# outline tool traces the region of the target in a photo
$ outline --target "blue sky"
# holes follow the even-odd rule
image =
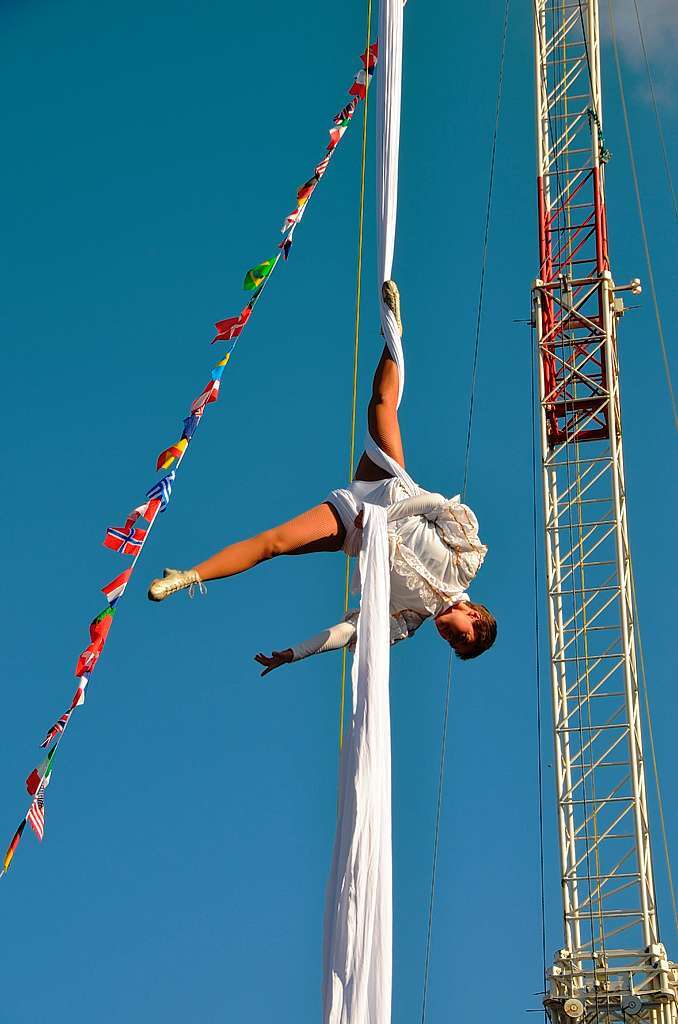
[[[1,890],[5,924],[3,1022],[34,1024],[39,996],[56,1021],[276,1021],[305,1024],[318,1020],[323,892],[333,837],[336,791],[340,658],[331,654],[260,679],[252,655],[305,637],[341,615],[343,563],[336,555],[286,560],[209,589],[206,599],[149,605],[145,586],[164,565],[190,565],[221,546],[312,506],[347,476],[360,138],[354,123],[313,199],[289,262],[272,280],[179,474],[170,510],[154,532],[118,613],[104,656],[55,764],[43,847],[27,833]],[[73,666],[103,600],[98,590],[127,564],[100,545],[106,525],[120,522],[153,482],[156,453],[177,439],[181,418],[209,375],[213,321],[240,310],[245,269],[275,253],[280,223],[324,149],[331,117],[343,104],[363,46],[363,4],[294,10],[280,3],[41,2],[3,4],[0,74],[5,104],[3,378],[6,426],[2,620],[6,734],[0,755],[0,842],[8,841],[27,804],[22,781],[40,757],[36,744],[73,695]],[[479,984],[490,970],[506,1021],[522,1021],[541,984],[535,719],[529,333],[513,320],[529,316],[529,288],[537,268],[530,4],[512,5],[468,495],[490,552],[473,594],[496,610],[502,637],[491,654],[454,674],[427,1019],[480,1021]],[[399,221],[395,270],[403,295],[409,377],[401,415],[409,469],[424,486],[451,494],[460,488],[499,44],[503,6],[411,3],[407,7]],[[647,288],[639,309],[623,319],[620,336],[631,535],[671,841],[676,849],[675,775],[671,753],[678,700],[673,679],[674,433]],[[419,1019],[446,651],[429,629],[395,651],[392,670],[395,912],[394,1024]],[[624,31],[625,73],[668,346],[675,348],[676,232],[634,34]],[[616,279],[646,278],[611,57],[604,48],[611,260]],[[362,410],[379,347],[374,282],[373,163],[369,157],[360,379]],[[663,41],[675,28],[669,7],[649,7],[651,59],[656,60],[669,153],[675,167],[678,138],[675,80]],[[547,954],[561,943],[548,732],[542,756],[546,778]],[[664,940],[677,957],[658,841],[656,845]]]

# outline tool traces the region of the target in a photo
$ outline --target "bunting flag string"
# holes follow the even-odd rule
[[[231,346],[211,370],[209,381],[191,404],[189,414],[183,419],[183,429],[179,440],[159,453],[156,462],[156,471],[168,471],[146,491],[146,501],[133,509],[122,526],[108,526],[102,545],[115,552],[132,557],[131,565],[101,589],[107,601],[107,607],[93,619],[89,626],[90,642],[80,654],[75,669],[78,685],[69,707],[48,730],[39,747],[49,749],[46,758],[31,772],[26,781],[27,792],[33,798],[8,847],[0,871],[0,878],[8,871],[27,822],[41,842],[45,832],[45,791],[51,779],[52,763],[72,718],[73,711],[84,704],[86,687],[105,646],[119,600],[123,595],[158,515],[167,509],[177,472],[208,405],[217,401],[223,372],[254,309],[280,260],[287,261],[292,247],[294,233],[350,122],[360,101],[364,98],[377,62],[378,48],[376,42],[360,56],[362,66],[349,90],[350,100],[334,117],[325,154],[315,167],[313,175],[296,190],[296,208],[285,219],[281,231],[285,237],[278,245],[278,254],[250,268],[245,275],[243,289],[254,293],[239,314],[218,321],[212,343],[225,342]],[[143,528],[135,525],[140,519],[146,524]]]

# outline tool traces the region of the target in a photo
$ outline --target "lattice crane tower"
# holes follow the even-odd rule
[[[650,1021],[654,1024],[678,1024],[678,973],[660,941],[651,855],[636,657],[632,573],[628,538],[620,405],[617,329],[624,310],[622,291],[641,291],[638,280],[618,287],[611,276],[606,223],[605,164],[609,156],[603,140],[598,0],[534,0],[538,182],[539,274],[533,288],[533,314],[538,350],[546,565],[557,804],[565,943],[549,972],[545,1006],[553,1024]]]

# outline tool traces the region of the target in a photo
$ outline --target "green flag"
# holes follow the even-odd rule
[[[246,273],[243,287],[245,290],[252,291],[259,287],[260,284],[267,278],[276,262],[276,257],[263,262],[251,269]]]

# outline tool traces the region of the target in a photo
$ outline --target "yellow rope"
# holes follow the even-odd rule
[[[353,479],[355,467],[355,439],[358,371],[359,337],[361,297],[364,207],[366,166],[368,110],[369,88],[368,90],[369,75],[366,73],[366,89],[363,112],[363,125],[359,214],[358,248],[354,340],[352,408],[349,459],[349,480]],[[339,745],[341,751],[343,744],[347,656],[347,648],[343,647],[342,655]],[[369,56],[372,0],[367,1],[366,52],[366,70],[369,66]],[[348,611],[350,578],[350,559],[347,555],[345,570],[344,614]]]

